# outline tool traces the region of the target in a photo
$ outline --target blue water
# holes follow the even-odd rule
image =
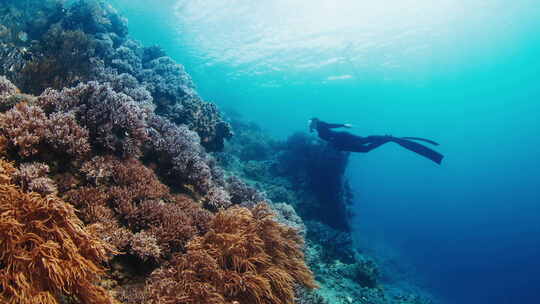
[[[534,0],[348,1],[317,1],[279,0],[269,1],[225,0],[221,1],[175,0],[160,1],[154,6],[143,0],[110,1],[129,18],[131,35],[145,44],[159,44],[191,73],[201,95],[226,110],[231,109],[258,123],[275,137],[284,138],[298,130],[306,130],[306,120],[313,116],[332,122],[349,122],[355,126],[351,131],[359,135],[388,134],[431,138],[441,143],[438,150],[446,156],[441,167],[396,146],[388,145],[367,154],[353,155],[347,172],[356,195],[353,227],[359,247],[375,250],[383,262],[395,260],[405,265],[402,275],[424,287],[447,303],[540,303],[540,121],[540,2]]]

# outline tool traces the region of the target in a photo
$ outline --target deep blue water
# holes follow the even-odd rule
[[[446,156],[441,167],[395,145],[389,144],[369,153],[352,155],[348,174],[356,194],[354,228],[358,246],[375,251],[388,266],[395,261],[402,266],[397,274],[415,281],[447,303],[540,303],[540,121],[540,2],[531,0],[437,1],[345,1],[341,2],[284,0],[254,2],[246,0],[201,1],[158,1],[151,5],[142,0],[111,0],[129,19],[131,35],[145,44],[158,44],[187,68],[203,97],[258,123],[276,137],[283,138],[299,130],[306,130],[306,120],[315,115],[327,121],[353,123],[351,131],[359,135],[386,134],[432,138],[442,144],[437,149]]]

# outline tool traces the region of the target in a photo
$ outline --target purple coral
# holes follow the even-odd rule
[[[9,139],[10,145],[17,150],[18,154],[23,157],[28,157],[40,153],[54,152],[62,154],[66,154],[77,158],[81,158],[89,152],[88,135],[88,131],[77,124],[72,114],[68,113],[57,113],[53,114],[48,117],[41,107],[29,105],[25,103],[19,103],[13,108],[5,113],[0,115],[0,133]]]
[[[153,94],[159,98],[168,98],[172,104],[176,98],[184,96],[196,96],[195,87],[191,78],[185,71],[183,66],[175,62],[169,57],[159,57],[143,64],[145,69],[142,73],[141,78],[144,82],[148,83],[150,89]]]
[[[240,204],[244,206],[252,207],[259,203],[267,201],[265,195],[256,189],[250,186],[236,176],[233,175],[226,179],[227,185],[227,189],[231,197],[231,202],[234,204]]]
[[[22,164],[18,170],[13,174],[13,181],[21,187],[25,191],[30,191],[39,193],[43,195],[52,194],[57,194],[57,188],[53,180],[48,177],[49,170],[49,166],[45,164],[41,163],[28,163],[26,164]]]
[[[46,115],[39,107],[26,105],[26,103],[16,105],[13,109],[1,115],[0,116],[0,132],[8,139],[11,146],[16,147],[20,156],[27,157],[38,153],[38,146],[45,136],[45,129],[49,123]]]
[[[144,108],[148,108],[151,112],[155,109],[155,105],[153,103],[153,98],[150,92],[146,88],[146,87],[140,84],[136,78],[129,74],[125,73],[119,74],[113,70],[105,68],[99,72],[100,82],[104,83],[108,83],[114,91],[125,94],[132,98],[138,105]]]
[[[92,81],[73,88],[66,88],[61,91],[47,90],[38,98],[37,103],[48,111],[73,112],[78,122],[89,130],[91,141],[97,148],[112,152],[124,157],[141,155],[144,142],[148,139],[145,120],[149,112],[147,109],[141,107],[128,95],[114,91],[108,84],[101,84]]]
[[[50,124],[46,131],[47,131],[46,136],[49,143],[52,147],[59,151],[65,150],[69,155],[73,155],[81,158],[90,152],[89,137],[89,131],[79,126],[73,113],[54,113],[50,115],[49,120]]]
[[[169,163],[169,171],[173,176],[182,180],[187,183],[195,185],[198,191],[205,193],[209,191],[212,186],[212,171],[207,162],[207,157],[200,143],[200,139],[196,133],[190,130],[184,125],[176,125],[160,116],[154,115],[149,119],[149,132],[152,149],[162,156],[161,163]]]

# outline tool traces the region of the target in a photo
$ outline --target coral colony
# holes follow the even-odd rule
[[[253,125],[236,118],[226,119],[214,104],[200,98],[189,75],[157,46],[145,47],[128,37],[127,22],[108,5],[100,1],[76,1],[68,6],[62,1],[36,1],[3,0],[0,6],[0,89],[0,303],[187,303],[195,304],[310,303],[427,303],[415,294],[388,292],[379,281],[377,265],[368,257],[353,249],[347,223],[350,192],[343,177],[348,155],[333,150],[304,134],[293,135],[287,142],[275,142]]]

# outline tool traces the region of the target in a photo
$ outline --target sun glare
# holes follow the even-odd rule
[[[197,49],[207,65],[224,64],[234,67],[238,72],[242,67],[249,68],[253,74],[284,70],[299,71],[322,69],[341,65],[375,66],[381,69],[397,69],[407,62],[416,61],[436,53],[435,48],[440,48],[444,39],[452,39],[467,31],[466,24],[476,21],[479,25],[486,22],[486,12],[499,9],[500,1],[428,0],[365,0],[317,0],[313,1],[299,0],[275,0],[271,1],[233,0],[214,1],[196,0],[181,0],[175,5],[179,29],[183,42]],[[334,75],[327,79],[350,79]]]

